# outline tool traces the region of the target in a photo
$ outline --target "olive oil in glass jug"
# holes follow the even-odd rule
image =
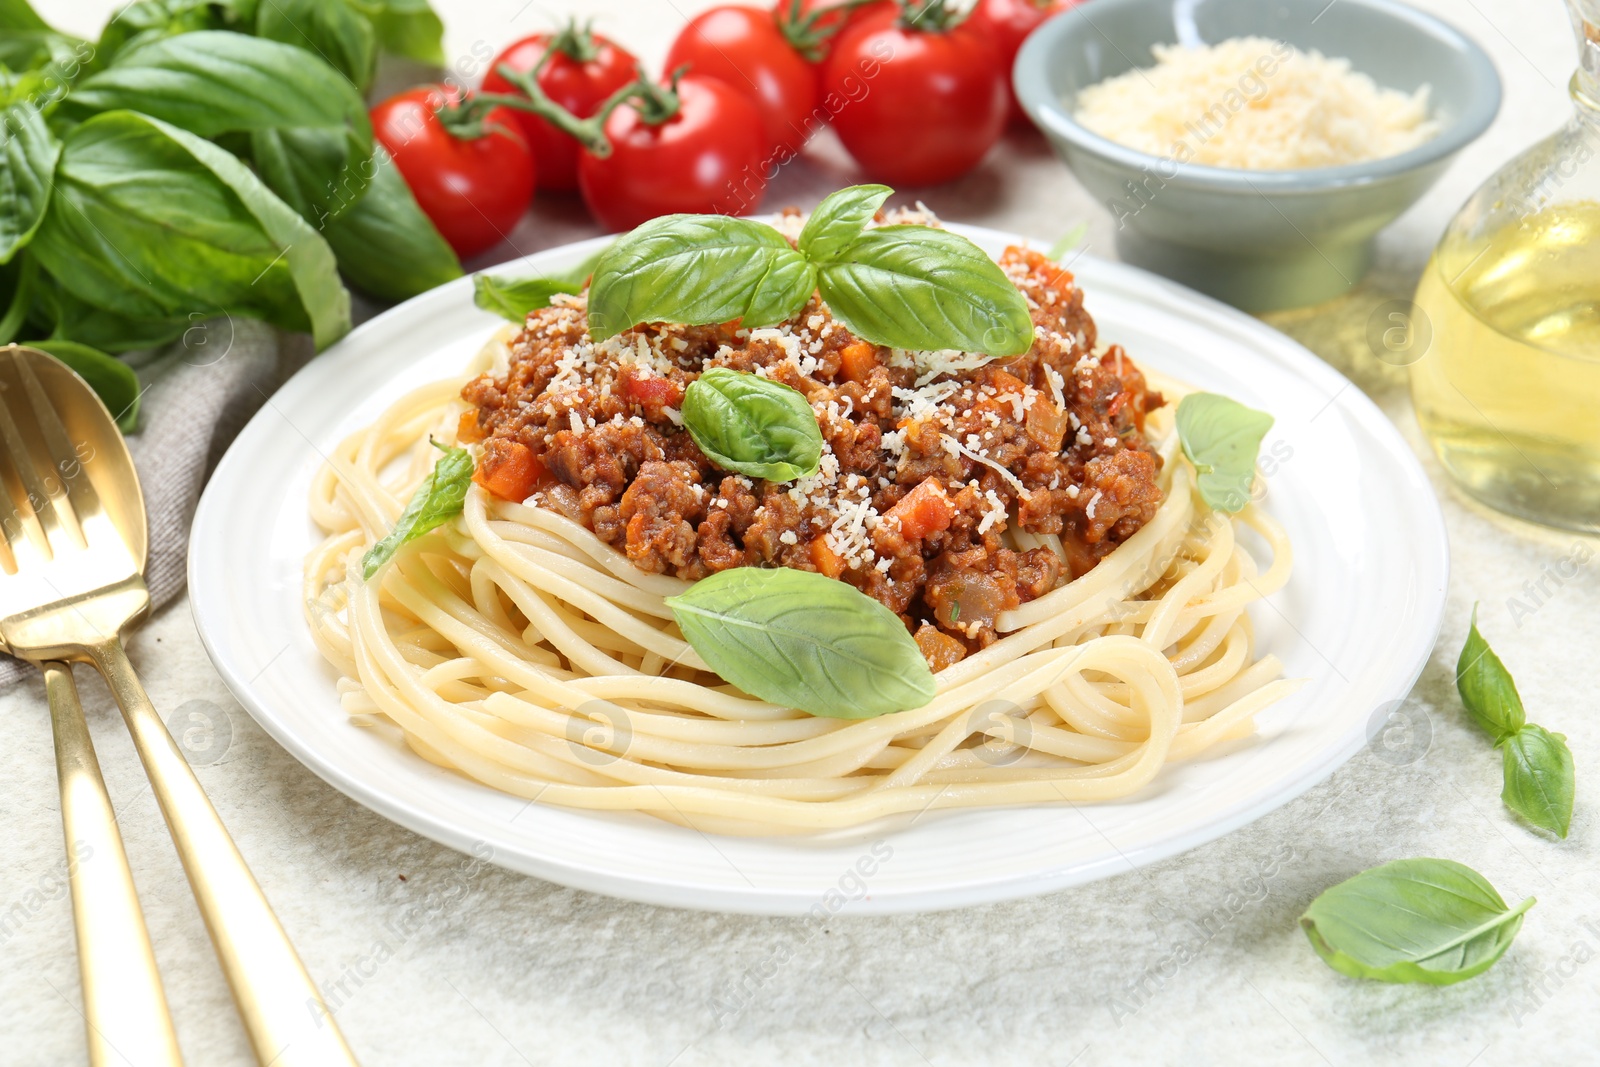
[[[1431,344],[1411,369],[1411,390],[1419,421],[1445,468],[1465,491],[1492,508],[1542,524],[1600,532],[1600,0],[1568,0],[1579,39],[1580,65],[1569,86],[1576,110],[1565,127],[1503,167],[1473,194],[1447,228],[1418,287],[1416,305],[1432,335]]]

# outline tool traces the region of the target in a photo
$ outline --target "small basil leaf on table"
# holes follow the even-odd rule
[[[1243,509],[1250,502],[1257,458],[1262,440],[1275,421],[1271,416],[1244,406],[1226,397],[1208,393],[1195,393],[1184,397],[1178,406],[1175,420],[1183,451],[1197,471],[1196,486],[1205,502],[1215,510],[1230,513]]]
[[[706,371],[686,389],[681,409],[684,425],[700,450],[722,469],[775,482],[787,482],[817,472],[823,445],[818,419],[803,395],[792,387],[751,374],[718,367]]]
[[[600,341],[642,323],[666,321],[695,325],[741,320],[743,327],[755,328],[773,325],[799,313],[815,288],[815,269],[771,226],[749,220],[712,215],[671,215],[649,221],[617,240],[601,257],[594,270],[588,309],[590,334]]]
[[[457,256],[419,206],[383,146],[375,143],[370,168],[372,175],[366,191],[349,209],[328,222],[322,233],[336,256],[340,272],[358,289],[385,300],[404,300],[463,275]]]
[[[553,297],[558,294],[576,295],[582,291],[605,250],[600,251],[570,270],[523,278],[489,275],[484,273],[474,274],[474,302],[478,307],[495,313],[519,325],[523,324],[531,311],[549,306]]]
[[[131,432],[137,425],[140,396],[140,387],[135,373],[124,362],[82,343],[60,339],[24,342],[29,346],[46,352],[60,360],[85,380],[104,403],[123,432]]]
[[[179,319],[225,311],[258,317],[286,329],[310,332],[320,349],[343,335],[350,327],[349,297],[338,278],[335,259],[327,243],[231,154],[201,138],[153,118],[126,110],[97,115],[73,129],[65,140],[53,195],[55,202],[29,248],[60,285],[85,302],[135,319]]]
[[[817,267],[817,284],[832,313],[857,335],[878,345],[916,351],[951,349],[1005,357],[1028,351],[1033,341],[1033,323],[1024,297],[993,260],[972,242],[949,231],[920,226],[896,225],[865,230],[836,258]]]
[[[1357,875],[1321,893],[1299,920],[1314,948],[1329,966],[1347,976],[1397,983],[1454,984],[1482,973],[1500,959],[1519,931],[1524,913],[1536,902],[1530,897],[1512,909],[1480,874],[1459,863],[1441,859],[1407,859],[1390,862]]]
[[[882,207],[893,190],[883,185],[857,185],[838,190],[825,198],[811,214],[798,238],[798,249],[815,263],[841,257]]]
[[[369,549],[363,558],[363,580],[369,580],[383,564],[387,563],[401,546],[444,524],[462,512],[465,498],[476,466],[471,453],[466,449],[442,446],[434,442],[443,454],[415,492],[389,533]]]
[[[1457,685],[1464,707],[1470,718],[1493,738],[1497,745],[1522,728],[1525,722],[1525,711],[1511,675],[1476,627],[1477,604],[1472,612],[1468,636],[1458,659],[1456,674]]]
[[[374,135],[361,96],[350,80],[318,57],[289,44],[222,31],[200,31],[157,40],[125,50],[111,65],[78,85],[62,106],[74,117],[125,109],[137,111],[207,138],[234,132],[249,133],[252,153],[263,181],[309,221],[336,216],[354,202],[366,185]]]
[[[33,237],[45,216],[61,145],[36,107],[24,99],[0,109],[0,119],[5,133],[0,145],[0,265],[9,262]]]
[[[1526,724],[1502,741],[1504,780],[1502,798],[1506,806],[1534,825],[1565,839],[1569,831],[1575,796],[1575,771],[1573,758],[1564,736],[1552,733],[1535,724]]]
[[[320,57],[343,74],[361,91],[365,91],[372,77],[376,52],[376,34],[370,19],[343,0],[271,0],[259,6],[255,26],[257,36],[295,46]]]
[[[428,65],[441,67],[447,65],[442,42],[443,28],[441,20],[431,9],[428,0],[349,0],[353,5],[371,19],[382,51]]]
[[[896,614],[843,581],[789,568],[768,569],[740,567],[713,574],[695,583],[686,593],[666,600],[685,638],[711,669],[726,681],[757,698],[827,718],[862,719],[922,706],[934,697],[936,684],[917,646]]]

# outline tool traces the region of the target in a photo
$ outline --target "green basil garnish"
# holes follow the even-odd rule
[[[781,568],[738,567],[699,580],[684,594],[666,600],[685,638],[711,669],[726,681],[757,698],[818,716],[846,719],[863,719],[925,705],[935,695],[935,681],[914,640],[894,612],[846,583],[817,573]]]
[[[1523,914],[1536,902],[1530,897],[1512,909],[1480,874],[1459,863],[1441,859],[1403,859],[1363,872],[1321,893],[1299,920],[1314,948],[1329,966],[1347,976],[1397,983],[1454,984],[1482,973],[1500,959],[1521,927]]]
[[[606,253],[602,250],[569,271],[526,278],[497,277],[482,273],[474,274],[474,301],[478,307],[494,312],[519,325],[523,324],[532,310],[548,307],[556,294],[576,295],[582,291],[600,258]]]
[[[610,246],[595,266],[588,307],[589,331],[599,341],[642,323],[663,322],[699,325],[739,320],[747,328],[771,326],[797,314],[816,287],[814,268],[773,227],[749,220],[712,215],[670,215],[644,223]]]
[[[834,259],[845,253],[876,215],[893,190],[883,185],[858,185],[838,190],[825,198],[810,215],[797,241],[798,249],[813,261],[825,261]]]
[[[719,367],[706,371],[686,389],[681,409],[684,426],[704,454],[722,469],[775,482],[787,482],[817,472],[823,444],[818,420],[804,396],[792,387],[752,374]]]
[[[381,566],[390,560],[401,546],[434,529],[460,514],[475,468],[474,458],[466,449],[443,446],[433,442],[443,454],[415,492],[389,533],[369,549],[363,558],[363,580],[370,579]]]
[[[1522,728],[1525,722],[1525,711],[1511,675],[1480,633],[1476,625],[1477,604],[1472,611],[1468,636],[1458,659],[1456,679],[1463,705],[1473,721],[1489,734],[1497,746]]]
[[[910,350],[956,349],[1003,357],[1025,352],[1033,342],[1033,326],[1025,298],[986,254],[968,239],[938,228],[905,225],[864,229],[891,191],[885,186],[859,186],[840,190],[824,200],[802,231],[796,250],[774,228],[748,220],[702,215],[673,215],[650,221],[620,239],[596,266],[589,302],[590,333],[599,341],[641,323],[665,321],[694,325],[738,320],[746,328],[770,326],[796,315],[816,289],[846,328],[875,344]]]
[[[1503,785],[1502,798],[1506,806],[1535,826],[1548,831],[1563,839],[1568,836],[1575,799],[1575,771],[1573,757],[1563,735],[1552,733],[1535,724],[1527,724],[1503,742]]]
[[[993,260],[970,240],[945,230],[922,226],[898,225],[866,229],[834,259],[818,265],[818,286],[831,311],[855,334],[878,345],[909,350],[952,349],[1005,357],[1028,351],[1033,341],[1033,323],[1024,297]]]
[[[1177,407],[1176,424],[1183,451],[1197,471],[1197,490],[1213,510],[1231,513],[1241,510],[1250,502],[1257,458],[1262,440],[1274,421],[1271,416],[1244,406],[1226,397],[1208,393],[1195,393],[1184,397]]]

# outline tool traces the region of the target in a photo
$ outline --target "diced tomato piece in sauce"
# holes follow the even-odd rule
[[[458,420],[457,433],[457,442],[461,444],[480,443],[485,437],[478,420],[478,413],[475,409],[462,412]]]
[[[954,517],[954,509],[946,493],[936,478],[930,477],[920,483],[900,501],[891,508],[888,515],[897,520],[900,533],[907,540],[919,540],[931,534],[949,529]]]
[[[652,375],[648,377],[642,376],[630,369],[624,372],[620,380],[620,392],[624,400],[648,407],[678,407],[683,399],[683,389],[670,379]]]

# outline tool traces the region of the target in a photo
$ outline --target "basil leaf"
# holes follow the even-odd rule
[[[1046,253],[1046,257],[1053,261],[1058,261],[1068,253],[1079,247],[1088,231],[1088,222],[1081,222],[1065,233]]]
[[[61,145],[36,107],[25,101],[0,109],[0,120],[6,135],[0,141],[0,265],[9,262],[33,237],[45,216],[55,169],[61,152]]]
[[[59,100],[84,68],[85,61],[93,55],[93,47],[87,43],[50,30],[0,30],[0,66],[7,72],[39,75],[35,91],[36,100],[43,106]]]
[[[444,66],[446,62],[442,44],[443,25],[426,0],[357,0],[355,5],[371,18],[382,51],[434,66]]]
[[[805,397],[792,387],[753,374],[717,367],[704,372],[685,392],[681,410],[685,428],[707,458],[724,470],[776,482],[787,482],[817,472],[823,445],[818,420]]]
[[[1502,798],[1506,806],[1534,825],[1565,839],[1569,831],[1575,796],[1575,773],[1573,757],[1563,735],[1552,733],[1535,724],[1526,724],[1505,739],[1502,746],[1504,781]]]
[[[104,403],[124,432],[132,432],[137,424],[141,391],[136,375],[126,364],[90,346],[68,340],[53,339],[24,342],[29,346],[46,352],[62,361],[87,382]]]
[[[1271,416],[1244,406],[1226,397],[1208,393],[1195,393],[1184,397],[1178,406],[1175,420],[1183,450],[1197,471],[1197,487],[1203,499],[1214,510],[1230,513],[1242,510],[1250,501],[1260,443],[1275,421]]]
[[[519,325],[523,324],[531,311],[549,306],[553,297],[558,294],[580,294],[605,250],[601,250],[576,267],[565,272],[526,278],[497,277],[482,273],[474,275],[474,301],[478,307],[494,312]]]
[[[339,269],[353,285],[374,296],[388,300],[404,300],[463,275],[458,258],[420,207],[382,145],[375,143],[368,168],[372,173],[365,193],[349,209],[327,223],[323,234],[337,257]]]
[[[721,678],[757,698],[826,718],[861,719],[923,706],[935,695],[934,679],[904,624],[886,607],[842,581],[795,569],[739,567],[714,574],[695,583],[686,593],[666,600],[686,640]]]
[[[314,54],[347,77],[359,90],[364,91],[371,81],[376,53],[376,33],[370,20],[343,0],[271,0],[259,7],[255,27],[256,36],[292,45]]]
[[[642,323],[666,321],[694,325],[740,320],[745,328],[771,326],[800,312],[815,288],[815,270],[773,226],[719,215],[680,215],[663,216],[639,226],[612,245],[596,264],[588,304],[589,332],[599,341]]]
[[[433,442],[443,454],[415,492],[389,533],[369,549],[363,558],[363,580],[367,580],[405,544],[442,525],[461,513],[465,496],[471,483],[475,465],[472,455],[466,449],[443,446]]]
[[[0,31],[50,31],[50,26],[37,14],[26,0],[0,0]]]
[[[192,313],[240,312],[292,330],[309,331],[320,349],[344,334],[350,327],[349,296],[338,280],[334,258],[326,243],[231,154],[190,133],[144,115],[120,110],[99,115],[76,127],[66,139],[57,172],[54,202],[29,249],[65,289],[89,304],[138,319],[187,319]]]
[[[1314,948],[1329,966],[1347,976],[1399,983],[1454,984],[1482,973],[1500,959],[1520,929],[1523,914],[1536,902],[1531,896],[1512,910],[1482,876],[1462,864],[1442,859],[1403,859],[1368,870],[1321,893],[1299,920]]]
[[[1028,351],[1033,341],[1033,325],[1025,298],[991,259],[972,242],[948,231],[920,226],[898,225],[864,230],[838,258],[818,267],[818,286],[832,313],[857,335],[876,344],[913,351],[952,349],[1005,357]]]
[[[876,215],[893,190],[884,185],[858,185],[838,190],[825,198],[811,214],[798,239],[798,249],[815,263],[840,257]]]
[[[223,28],[225,9],[204,0],[136,0],[120,9],[103,30],[90,65],[91,70],[100,70],[112,64],[124,52],[155,41],[185,33]]]
[[[143,319],[124,316],[89,304],[63,289],[53,277],[45,273],[36,282],[35,314],[30,318],[49,332],[52,339],[77,341],[105,352],[112,353],[158,347],[177,339],[204,317]]]
[[[1474,604],[1467,638],[1458,659],[1456,674],[1457,686],[1465,709],[1472,720],[1492,737],[1497,746],[1522,729],[1526,720],[1524,708],[1511,675],[1480,633],[1476,625],[1477,604]]]
[[[221,31],[201,31],[164,38],[126,50],[111,66],[83,81],[64,104],[76,116],[122,109],[135,110],[207,138],[233,132],[249,133],[253,156],[263,181],[309,221],[339,214],[365,187],[374,137],[360,94],[347,78],[317,58],[292,45]]]

